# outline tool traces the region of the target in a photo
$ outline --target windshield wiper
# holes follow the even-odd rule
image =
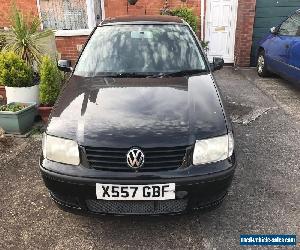
[[[205,69],[193,69],[191,70],[184,70],[172,72],[162,72],[158,73],[142,72],[102,72],[101,74],[97,74],[97,75],[102,77],[125,78],[131,78],[129,77],[136,78],[161,78],[166,77],[181,76],[185,76],[198,74],[206,72],[209,72]]]
[[[120,78],[125,77],[146,77],[150,75],[142,73],[130,72],[122,72],[116,73],[118,72],[114,73],[115,72],[111,73],[103,74],[103,76],[108,77]]]
[[[194,69],[192,70],[184,70],[172,72],[163,72],[149,76],[150,77],[157,78],[164,77],[181,76],[185,76],[198,74],[206,72],[208,72],[208,70],[204,69]]]

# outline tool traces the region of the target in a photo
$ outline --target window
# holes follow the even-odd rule
[[[282,24],[279,30],[279,34],[281,35],[292,36],[300,36],[300,15],[298,12],[290,17],[285,21]]]
[[[49,28],[57,30],[73,30],[93,28],[97,23],[101,21],[102,13],[101,0],[40,0],[40,10],[43,24],[44,28]]]
[[[183,25],[115,25],[109,26],[99,27],[92,36],[81,56],[75,70],[75,74],[83,76],[112,75],[123,73],[133,73],[147,75],[163,73],[169,73],[188,70],[206,70],[205,62],[197,45],[195,40],[187,26]]]

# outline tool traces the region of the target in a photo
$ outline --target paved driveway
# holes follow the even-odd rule
[[[58,210],[48,196],[39,174],[37,162],[41,144],[39,136],[28,139],[2,140],[0,144],[0,178],[1,182],[0,197],[1,208],[0,213],[0,249],[142,249],[239,249],[239,234],[282,233],[300,235],[300,104],[300,89],[280,79],[275,78],[265,79],[258,79],[253,70],[237,71],[231,68],[226,68],[216,74],[229,113],[234,121],[238,167],[229,195],[221,207],[214,211],[180,216],[146,217],[110,217],[92,218],[73,215]]]

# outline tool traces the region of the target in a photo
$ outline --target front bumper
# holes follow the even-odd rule
[[[63,208],[71,211],[77,213],[106,214],[167,214],[182,213],[193,209],[206,208],[219,204],[225,196],[231,184],[235,169],[235,161],[233,156],[231,159],[205,166],[192,166],[183,170],[163,172],[147,173],[109,173],[101,171],[93,172],[86,171],[86,175],[82,175],[82,170],[67,166],[74,172],[66,174],[58,171],[61,164],[52,162],[45,159],[41,158],[40,163],[40,168],[42,176],[46,186],[49,189],[52,199]],[[176,199],[167,201],[105,201],[96,199],[96,183],[117,184],[127,184],[136,185],[141,184],[148,185],[153,184],[176,183]]]

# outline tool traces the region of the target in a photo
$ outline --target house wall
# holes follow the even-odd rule
[[[126,15],[160,15],[160,10],[164,7],[165,1],[163,0],[151,0],[153,1],[145,0],[139,0],[135,5],[131,5],[127,4],[129,0],[104,0],[105,14],[106,18],[119,16]],[[75,63],[79,53],[77,47],[85,43],[87,36],[82,36],[64,37],[60,36],[56,38],[56,42],[57,48],[60,54],[62,59],[70,59],[72,62],[72,66]],[[170,8],[185,6],[189,7],[194,9],[195,14],[200,17],[200,0],[187,0],[187,3],[184,3],[180,0],[169,0],[168,4]],[[199,19],[199,31],[200,29],[200,18]]]
[[[113,17],[123,15],[159,15],[161,10],[164,6],[167,1],[169,7],[172,8],[186,6],[194,9],[195,14],[200,18],[200,0],[187,0],[185,4],[180,0],[170,0],[166,1],[162,0],[140,0],[134,5],[128,4],[128,0],[106,0],[104,4],[105,8],[106,17]]]
[[[236,28],[235,49],[235,66],[245,67],[250,66],[251,49],[252,45],[253,27],[255,15],[256,0],[239,0],[238,3],[237,24]],[[147,14],[151,15],[160,14],[160,11],[164,6],[165,1],[159,0],[154,0],[150,1],[144,0],[140,0],[133,6],[127,4],[128,0],[104,0],[106,18],[124,15],[142,15]],[[57,37],[57,46],[62,58],[67,59],[71,59],[73,63],[76,61],[78,54],[77,46],[84,43],[88,37],[81,36],[79,37]],[[168,4],[170,8],[184,6],[193,7],[195,12],[200,18],[200,12],[201,0],[188,0],[187,3],[182,3],[181,0],[169,0]],[[199,29],[200,27],[200,21],[199,23]]]
[[[250,58],[252,42],[253,28],[255,13],[256,0],[239,0],[236,35],[235,54],[235,64],[238,66],[250,66]],[[112,17],[120,15],[142,15],[147,14],[151,15],[156,14],[160,14],[160,10],[164,7],[165,0],[154,0],[150,1],[146,0],[138,0],[137,4],[133,6],[127,4],[128,0],[104,0],[105,10],[106,17]],[[56,42],[57,48],[62,58],[71,60],[75,62],[79,54],[78,47],[86,42],[87,36],[81,36],[83,35],[70,37],[60,36],[56,37]],[[5,27],[9,26],[9,15],[12,1],[8,0],[1,0],[0,19],[0,27]],[[18,7],[23,11],[28,14],[38,15],[38,12],[36,0],[15,0]],[[181,0],[169,0],[168,4],[171,8],[183,6],[193,7],[198,17],[200,17],[200,0],[187,0],[187,3],[182,3]]]
[[[236,29],[235,58],[235,66],[245,67],[250,66],[250,59],[252,43],[253,28],[255,15],[256,0],[239,0],[238,4],[237,23]]]
[[[10,25],[10,21],[9,20],[11,11],[12,3],[14,1],[8,0],[1,0],[0,3],[0,28],[7,27],[11,26]],[[38,15],[38,11],[37,7],[36,0],[15,0],[17,6],[23,13],[33,15]]]
[[[56,46],[59,53],[61,59],[67,59],[72,61],[72,65],[74,65],[78,57],[79,53],[79,47],[85,43],[88,37],[89,36],[56,36]]]

